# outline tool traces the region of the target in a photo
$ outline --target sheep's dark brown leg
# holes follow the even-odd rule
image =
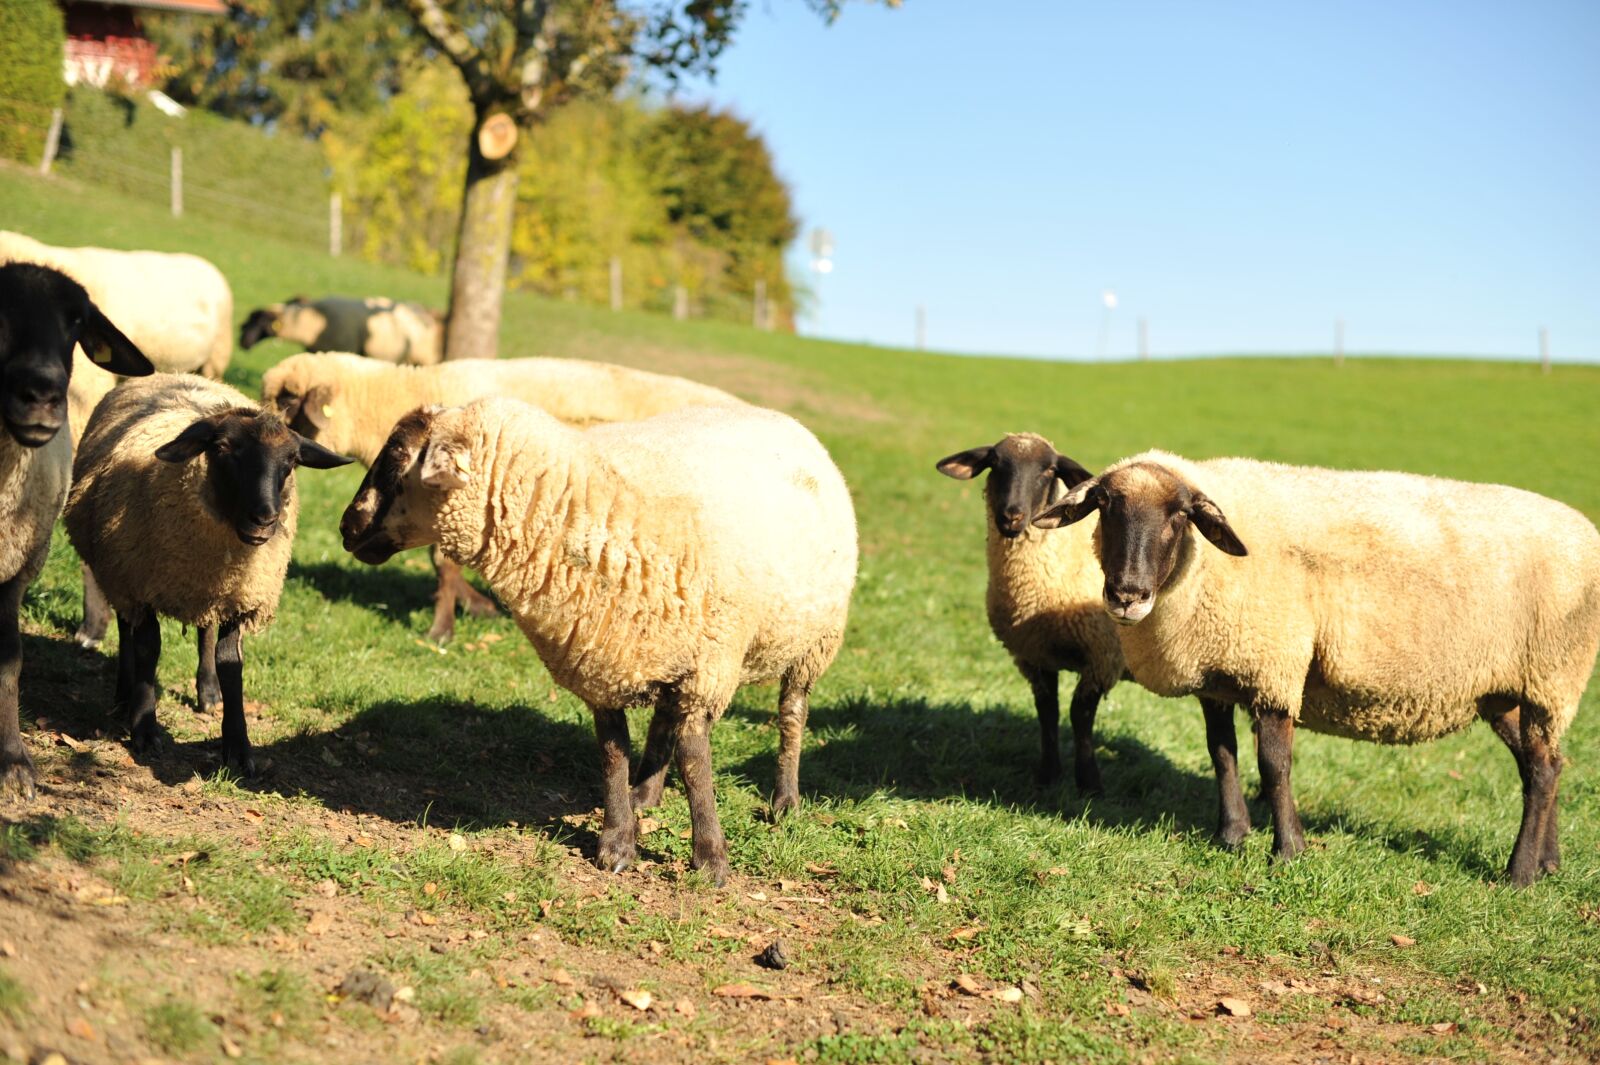
[[[99,646],[106,635],[111,611],[106,598],[87,564],[83,564],[81,568],[83,587],[82,607],[83,613],[82,621],[74,637],[77,642],[86,649],[93,649]]]
[[[197,635],[196,709],[201,712],[209,712],[223,704],[223,695],[217,672],[217,630],[213,627],[198,627]]]
[[[675,704],[665,704],[656,708],[650,721],[645,748],[640,761],[632,775],[632,805],[637,810],[650,810],[660,803],[667,771],[673,757],[676,735]]]
[[[800,683],[791,672],[782,679],[778,711],[779,746],[775,786],[771,809],[773,818],[777,819],[800,805],[798,778],[801,753],[808,714],[810,685]]]
[[[145,752],[153,747],[158,737],[157,707],[159,699],[157,671],[161,649],[161,639],[158,616],[149,607],[140,607],[128,624],[125,635],[131,660],[130,686],[127,704],[129,711],[130,747],[136,752]]]
[[[131,716],[131,699],[134,676],[134,660],[131,636],[131,627],[125,617],[119,613],[116,617],[118,636],[117,670],[114,707],[114,713]]]
[[[1291,772],[1294,722],[1287,713],[1264,709],[1256,714],[1257,754],[1263,789],[1272,811],[1274,832],[1273,861],[1287,862],[1305,849],[1306,843],[1292,793]]]
[[[223,760],[226,766],[241,776],[253,776],[256,772],[245,718],[242,685],[242,635],[237,619],[219,625],[214,644],[215,666],[223,704],[222,737]]]
[[[630,866],[636,856],[636,822],[629,785],[630,739],[625,711],[592,708],[601,756],[604,797],[604,819],[596,862],[600,869],[611,872],[621,872]]]
[[[1073,737],[1075,782],[1080,795],[1096,795],[1103,793],[1103,784],[1094,751],[1094,726],[1099,704],[1104,695],[1103,689],[1085,677],[1080,676],[1071,701],[1069,715]]]
[[[1546,864],[1552,860],[1559,866],[1559,835],[1555,811],[1562,757],[1549,743],[1538,715],[1522,712],[1520,716],[1520,747],[1519,768],[1523,769],[1523,793],[1524,811],[1520,829],[1507,869],[1507,877],[1515,887],[1527,886],[1554,867]]]
[[[1519,708],[1513,707],[1510,711],[1487,719],[1492,730],[1508,748],[1516,761],[1524,795],[1528,793],[1531,785],[1528,763],[1523,751],[1521,731],[1521,714]],[[1556,803],[1552,802],[1548,821],[1545,826],[1540,865],[1541,871],[1546,873],[1556,871],[1561,865],[1558,820]]]
[[[1040,733],[1040,758],[1036,771],[1036,783],[1041,787],[1050,786],[1060,779],[1061,769],[1059,745],[1059,700],[1057,671],[1018,662],[1018,668],[1032,691]]]
[[[1218,792],[1218,826],[1215,837],[1218,843],[1230,849],[1239,847],[1252,828],[1239,777],[1234,705],[1229,703],[1201,698],[1200,702],[1204,714],[1207,746],[1215,772]]]
[[[26,583],[18,576],[0,585],[0,798],[13,794],[25,801],[35,798],[36,772],[29,753],[20,733],[19,712],[19,690],[22,656],[20,629],[20,606]]]
[[[460,600],[466,612],[473,617],[491,617],[498,616],[500,612],[494,600],[476,589],[467,578],[460,567],[456,565],[454,581],[456,597]]]
[[[718,817],[714,790],[709,733],[713,718],[703,708],[691,706],[680,719],[676,755],[679,772],[683,780],[690,808],[693,836],[693,866],[720,887],[726,882],[729,872],[725,840]]]
[[[440,644],[448,643],[453,637],[455,622],[455,581],[451,579],[446,567],[454,566],[436,553],[435,562],[438,569],[437,585],[434,597],[435,605],[433,621],[427,634],[428,639]]]

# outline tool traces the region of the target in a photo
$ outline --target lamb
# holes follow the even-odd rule
[[[1600,533],[1582,514],[1560,503],[1522,490],[1397,473],[1336,471],[1233,459],[1194,462],[1159,451],[1124,460],[1076,488],[1034,520],[1041,528],[1069,524],[1096,511],[1105,600],[1134,680],[1160,694],[1199,693],[1229,706],[1226,734],[1214,743],[1224,833],[1240,839],[1249,828],[1234,764],[1231,704],[1243,703],[1254,717],[1263,790],[1273,813],[1275,860],[1289,860],[1306,846],[1289,783],[1294,727],[1383,743],[1417,743],[1457,731],[1481,716],[1511,751],[1523,780],[1523,821],[1506,871],[1519,887],[1560,866],[1556,798],[1561,762],[1559,748],[1600,652]],[[1220,550],[1201,548],[1191,529]]]
[[[253,310],[241,327],[239,344],[247,350],[264,339],[274,336],[301,344],[310,352],[355,352],[384,362],[411,365],[432,365],[443,359],[443,332],[441,316],[420,304],[377,297],[366,298],[328,297],[313,301],[297,296],[285,302]]]
[[[128,716],[133,750],[145,751],[157,740],[157,666],[160,653],[159,614],[197,627],[201,655],[195,683],[201,706],[221,701],[224,763],[245,776],[255,772],[243,711],[241,637],[268,626],[276,613],[297,523],[296,465],[325,470],[352,461],[296,434],[274,413],[263,410],[228,386],[191,375],[159,375],[115,388],[97,407],[73,463],[71,488],[64,515],[68,535],[115,610],[120,640],[116,703]]]
[[[21,667],[20,606],[25,592],[44,566],[52,530],[66,495],[71,466],[72,436],[61,431],[67,417],[69,383],[74,369],[73,351],[80,344],[97,364],[85,372],[103,376],[151,374],[153,368],[137,347],[108,320],[81,285],[57,270],[29,263],[0,264],[0,420],[5,424],[0,436],[0,795],[13,792],[31,800],[35,790],[35,769],[20,734],[18,697]]]
[[[784,414],[755,407],[688,408],[637,422],[574,428],[527,404],[496,397],[458,408],[422,407],[401,419],[340,522],[345,548],[366,564],[380,564],[401,550],[435,543],[452,560],[478,569],[510,608],[556,682],[586,701],[594,715],[604,774],[605,816],[596,863],[605,870],[623,871],[636,857],[634,809],[656,805],[674,744],[693,819],[693,866],[721,885],[729,870],[713,792],[709,732],[740,684],[780,678],[779,751],[773,814],[798,806],[798,761],[811,688],[833,661],[843,636],[857,560],[854,512],[843,478],[816,437]],[[627,708],[654,706],[645,752],[630,784]]]
[[[543,358],[456,361],[425,368],[396,367],[351,354],[302,355],[290,357],[268,371],[263,382],[263,404],[278,410],[296,431],[370,467],[398,419],[419,405],[459,405],[484,396],[499,395],[534,403],[563,421],[580,424],[641,419],[684,406],[742,406],[742,401],[727,392],[687,380],[603,363]],[[427,637],[442,643],[453,638],[457,598],[476,616],[496,613],[493,602],[473,588],[457,566],[435,553],[438,576],[434,618]]]
[[[1047,439],[1032,433],[1009,434],[995,444],[966,450],[940,460],[936,468],[946,476],[966,481],[988,471],[984,492],[987,515],[987,612],[992,630],[1032,689],[1041,732],[1041,758],[1036,777],[1041,787],[1052,784],[1060,777],[1058,673],[1066,669],[1080,674],[1070,707],[1076,786],[1084,794],[1102,791],[1101,777],[1094,753],[1093,726],[1100,701],[1122,678],[1126,670],[1114,625],[1102,609],[1101,576],[1088,525],[1063,533],[1048,534],[1030,529],[1028,520],[1058,498],[1060,485],[1068,489],[1092,476],[1079,463],[1058,453]]]

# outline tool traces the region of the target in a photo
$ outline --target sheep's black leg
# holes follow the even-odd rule
[[[1292,793],[1291,774],[1294,721],[1288,714],[1280,711],[1264,710],[1256,714],[1257,749],[1258,761],[1264,792],[1271,808],[1274,828],[1273,861],[1288,861],[1305,849],[1306,843]]]
[[[1508,712],[1487,719],[1492,730],[1508,748],[1516,761],[1524,795],[1528,793],[1531,785],[1529,767],[1522,745],[1520,709],[1515,707]],[[1546,873],[1556,871],[1561,865],[1557,808],[1553,802],[1550,808],[1548,821],[1545,826],[1540,865],[1541,871]]]
[[[214,646],[215,667],[223,706],[222,743],[224,765],[242,776],[252,776],[256,772],[245,718],[242,685],[242,635],[237,619],[222,623],[218,628]]]
[[[665,702],[655,709],[650,722],[644,752],[632,775],[632,805],[637,810],[649,810],[659,805],[667,771],[673,756],[676,734],[676,702]],[[670,698],[664,695],[663,700]]]
[[[810,685],[801,683],[792,672],[784,676],[781,687],[778,714],[779,746],[775,787],[771,809],[773,818],[777,819],[800,805],[798,780],[799,764],[808,714]]]
[[[130,746],[136,752],[144,752],[153,747],[158,737],[156,712],[159,699],[157,671],[161,648],[161,639],[158,616],[148,607],[140,607],[127,627],[126,637],[131,657],[130,684],[128,703],[130,718]]]
[[[111,611],[107,600],[87,564],[83,564],[81,568],[83,587],[82,607],[83,611],[82,621],[75,635],[75,641],[85,648],[93,649],[99,646],[106,634]]]
[[[1097,685],[1081,675],[1071,700],[1069,715],[1073,735],[1075,782],[1080,795],[1096,795],[1103,792],[1103,784],[1094,751],[1094,725],[1098,708],[1105,692]]]
[[[1540,717],[1524,709],[1520,716],[1520,747],[1519,768],[1525,766],[1523,795],[1524,809],[1521,826],[1507,869],[1507,876],[1514,886],[1527,886],[1559,864],[1559,834],[1556,815],[1556,803],[1562,756],[1549,744]]]
[[[680,719],[676,755],[679,772],[684,782],[690,808],[693,836],[692,866],[708,877],[719,887],[725,884],[729,871],[725,839],[718,819],[714,789],[709,738],[712,717],[701,707],[691,707]]]
[[[1036,773],[1036,783],[1042,787],[1053,785],[1059,778],[1062,770],[1059,746],[1059,716],[1058,671],[1018,662],[1018,668],[1031,688],[1039,725],[1041,754]]]
[[[19,575],[0,585],[0,798],[13,793],[25,801],[34,799],[36,775],[33,763],[20,733],[19,714],[19,690],[22,656],[20,629],[20,606],[26,582]]]
[[[1231,703],[1200,699],[1206,726],[1206,739],[1217,782],[1219,811],[1215,839],[1223,846],[1231,849],[1239,846],[1252,828],[1239,777],[1234,707]]]
[[[131,717],[132,710],[131,701],[134,677],[134,658],[131,634],[131,626],[123,614],[117,613],[116,620],[118,635],[117,670],[115,691],[114,712]]]
[[[604,871],[620,872],[631,865],[636,855],[636,819],[632,804],[629,783],[630,741],[625,711],[592,708],[601,756],[604,797],[604,819],[596,863]]]
[[[198,627],[197,636],[196,709],[201,712],[208,712],[222,705],[223,699],[217,671],[217,630],[213,627]]]

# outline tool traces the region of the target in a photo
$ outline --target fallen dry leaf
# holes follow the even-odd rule
[[[1439,1022],[1430,1026],[1430,1030],[1438,1034],[1452,1034],[1458,1031],[1459,1025],[1453,1022]]]
[[[1106,1003],[1105,1009],[1106,1013],[1112,1016],[1121,1017],[1127,1016],[1131,1013],[1131,1009],[1127,1004],[1119,1002]]]
[[[1417,880],[1411,888],[1413,894],[1419,896],[1430,896],[1434,891],[1433,887],[1422,880]]]
[[[951,897],[942,882],[936,886],[935,896],[938,903],[943,904],[947,904],[951,901]]]
[[[312,936],[320,936],[331,930],[333,923],[333,918],[331,913],[324,911],[313,912],[307,922],[305,933]]]
[[[965,994],[972,996],[981,995],[983,990],[981,984],[972,975],[963,973],[958,975],[952,983],[955,988]]]
[[[571,1012],[570,1015],[573,1019],[582,1021],[600,1016],[602,1012],[598,1005],[591,1001],[586,1000],[580,1008]]]
[[[93,1026],[85,1017],[75,1017],[67,1023],[66,1030],[69,1034],[81,1039],[92,1042],[97,1041],[98,1036]]]
[[[1252,1015],[1253,1011],[1249,1003],[1241,999],[1233,997],[1223,997],[1216,1003],[1218,1012],[1237,1017],[1248,1017]]]
[[[679,998],[674,1004],[673,1009],[679,1015],[692,1020],[697,1014],[697,1008],[691,1000]]]
[[[992,993],[992,997],[1000,1001],[1010,1004],[1020,1003],[1024,997],[1021,987],[1011,986],[996,990]]]
[[[338,896],[339,888],[337,882],[330,878],[317,882],[313,890],[319,895],[325,898],[332,898]]]
[[[974,925],[955,928],[950,934],[950,938],[961,941],[969,940],[985,929],[985,925]]]
[[[423,893],[428,896],[432,896],[436,894],[438,889],[436,882],[430,882],[425,883],[423,886]]]
[[[822,877],[831,877],[839,875],[839,871],[830,864],[806,863],[805,870],[815,876]]]
[[[1391,943],[1397,947],[1405,948],[1415,945],[1416,941],[1414,938],[1400,934],[1392,934],[1390,938]]]
[[[1281,997],[1291,993],[1292,989],[1287,983],[1277,980],[1268,980],[1260,983],[1258,987],[1263,991],[1276,997]]]
[[[243,1055],[243,1050],[235,1041],[225,1034],[223,1034],[220,1039],[221,1047],[225,1055],[231,1059],[240,1059]]]
[[[649,1010],[653,1001],[653,995],[648,990],[618,990],[617,995],[625,1003],[634,1008],[641,1011]]]
[[[263,816],[259,811],[252,808],[246,808],[243,812],[245,817],[255,822],[260,822],[264,820]]]
[[[551,982],[561,986],[572,986],[575,982],[572,976],[563,968],[554,968],[549,974],[548,978]]]

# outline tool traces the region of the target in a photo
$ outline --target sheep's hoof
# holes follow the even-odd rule
[[[221,712],[223,705],[223,701],[220,691],[202,691],[197,692],[195,704],[195,713],[206,714],[212,714]]]
[[[691,867],[701,875],[710,880],[714,886],[721,888],[725,885],[730,874],[730,868],[726,855],[720,852],[703,857],[697,856],[691,861]]]
[[[103,635],[96,636],[81,628],[74,634],[73,640],[83,649],[92,651],[97,649],[101,646]]]
[[[595,864],[602,871],[613,873],[621,873],[631,866],[636,856],[636,847],[630,833],[629,838],[623,839],[620,832],[614,837],[610,832],[603,832]]]
[[[429,641],[442,646],[449,643],[453,639],[454,631],[454,619],[452,618],[445,622],[437,623],[428,630],[426,637]]]
[[[130,728],[129,748],[136,755],[152,754],[158,747],[162,739],[162,731],[159,727],[155,715],[151,713],[137,721]]]
[[[1048,788],[1057,784],[1061,778],[1062,772],[1059,762],[1041,761],[1035,772],[1035,781],[1037,786],[1041,788]]]
[[[1104,794],[1104,787],[1098,766],[1092,761],[1084,765],[1077,766],[1075,770],[1075,781],[1078,793],[1083,797],[1098,796]]]
[[[469,615],[476,618],[488,618],[500,616],[500,610],[494,602],[486,597],[480,597],[467,601],[465,609]]]
[[[258,770],[251,748],[246,747],[242,750],[224,750],[223,765],[231,772],[242,778],[250,778],[255,776]]]
[[[1292,861],[1300,855],[1305,849],[1306,845],[1303,839],[1295,839],[1291,840],[1275,840],[1271,857],[1272,864],[1281,865]]]
[[[31,802],[36,796],[36,772],[30,757],[25,748],[14,751],[0,752],[0,799],[14,796],[22,802]]]
[[[1219,827],[1212,837],[1215,844],[1224,849],[1232,851],[1241,848],[1246,838],[1251,831],[1251,825],[1246,821]]]
[[[801,805],[800,796],[795,792],[775,792],[769,807],[769,821],[775,823],[798,811]]]

